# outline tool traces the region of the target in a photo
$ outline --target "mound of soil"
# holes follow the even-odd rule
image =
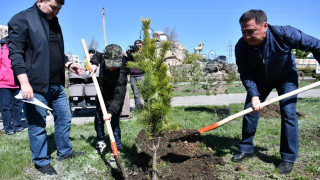
[[[202,144],[200,135],[195,134],[197,130],[183,130],[179,131],[172,131],[165,134],[156,139],[156,145],[158,144],[158,140],[160,140],[157,155],[159,158],[157,162],[157,171],[159,179],[175,180],[179,179],[183,180],[188,179],[216,179],[219,173],[219,169],[216,169],[215,165],[224,165],[224,161],[219,157],[213,155],[210,148],[207,148]],[[128,179],[151,179],[152,169],[152,150],[149,148],[153,146],[153,142],[147,138],[144,130],[141,130],[136,139],[136,144],[139,150],[136,164],[139,168],[138,172],[129,175]]]
[[[277,104],[271,104],[269,105],[264,107],[260,112],[261,117],[268,118],[273,118],[282,116],[280,114],[280,106]]]
[[[261,117],[268,118],[280,118],[281,116],[280,112],[280,108],[279,104],[271,104],[269,105],[264,107],[260,112]],[[299,117],[303,117],[306,115],[302,114],[304,113],[296,112],[297,116]]]

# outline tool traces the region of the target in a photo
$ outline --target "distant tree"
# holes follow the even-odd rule
[[[193,93],[195,90],[196,84],[198,84],[201,80],[202,71],[200,65],[201,64],[197,61],[200,61],[202,57],[203,56],[199,55],[200,54],[186,52],[186,63],[191,65],[191,66],[187,71],[190,77],[190,82],[193,86]]]
[[[193,92],[195,92],[196,86],[201,80],[202,74],[199,62],[197,61],[193,61],[191,64],[191,66],[189,70],[188,68],[188,72],[191,78],[190,79],[192,85],[193,83]]]
[[[186,64],[190,64],[196,60],[201,60],[202,58],[202,56],[198,54],[194,53],[189,53],[187,50],[186,52],[186,56],[185,60],[186,58],[185,62]]]
[[[169,69],[171,76],[171,80],[175,86],[176,85],[178,84],[176,83],[183,82],[184,82],[188,80],[187,75],[187,70],[181,66],[171,65],[170,67],[169,65]]]
[[[306,52],[302,50],[297,49],[293,49],[292,51],[295,57],[295,58],[300,59],[306,59],[307,57],[310,53],[309,51],[307,52]]]
[[[168,27],[165,27],[164,32],[169,38],[171,41],[178,41],[178,35],[176,31],[176,27],[172,28],[172,29]]]
[[[89,49],[93,49],[97,50],[99,46],[98,40],[97,42],[93,36],[92,39],[89,45]]]

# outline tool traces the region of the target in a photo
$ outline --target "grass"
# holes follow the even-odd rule
[[[219,174],[219,179],[311,179],[320,178],[320,139],[319,135],[320,127],[320,120],[318,110],[320,107],[320,98],[311,98],[309,99],[299,99],[297,106],[297,111],[305,114],[305,117],[299,119],[300,133],[300,152],[292,173],[285,175],[279,174],[275,168],[280,162],[279,143],[280,145],[280,121],[278,118],[260,119],[255,139],[255,157],[247,160],[241,163],[235,163],[230,160],[233,154],[238,152],[238,143],[241,137],[241,118],[232,121],[217,129],[202,134],[203,140],[203,146],[212,148],[215,156],[222,157],[226,163],[224,166],[217,166],[221,171]],[[48,176],[42,175],[35,170],[32,164],[27,131],[10,136],[0,134],[0,179],[112,179],[113,170],[108,165],[107,160],[109,159],[111,151],[109,145],[107,152],[102,155],[94,154],[95,141],[95,132],[93,123],[88,123],[83,125],[72,125],[70,137],[73,147],[77,151],[82,151],[88,153],[84,156],[78,157],[74,159],[60,162],[57,158],[53,134],[55,128],[51,127],[47,128],[49,147],[49,153],[52,159],[51,163],[58,172],[57,176]],[[224,118],[218,113],[222,106],[202,106],[198,107],[175,107],[170,114],[170,120],[181,125],[181,129],[196,129],[201,128],[218,121]],[[135,137],[141,129],[136,121],[121,121],[123,150],[121,159],[125,167],[129,167],[133,168],[131,162],[136,158],[132,155],[136,150],[135,145]],[[231,114],[234,114],[242,110],[244,104],[230,104]],[[235,171],[236,167],[240,165],[244,166],[244,170],[240,171]]]
[[[209,94],[204,90],[203,89],[201,84],[197,84],[196,86],[196,90],[197,91],[193,92],[193,86],[187,83],[183,84],[175,85],[174,88],[173,95],[174,97],[183,96],[188,96],[207,95],[212,95],[214,94]],[[246,89],[244,87],[241,82],[238,81],[236,82],[225,84],[229,94],[236,93],[246,93]],[[312,81],[303,81],[299,82],[299,86],[302,87],[303,87],[310,84],[315,82],[314,80]],[[320,87],[316,87],[316,88],[320,88]],[[131,99],[131,96],[130,97]]]

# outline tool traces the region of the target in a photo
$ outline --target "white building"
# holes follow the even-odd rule
[[[71,62],[77,64],[82,67],[85,67],[85,60],[80,60],[78,55],[66,54],[66,55]]]
[[[8,34],[8,26],[2,25],[0,25],[0,39],[2,39],[4,37],[6,37],[4,36]]]

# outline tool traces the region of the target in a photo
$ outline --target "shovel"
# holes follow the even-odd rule
[[[215,129],[229,122],[230,121],[247,114],[253,111],[253,110],[251,107],[228,117],[215,123],[202,128],[192,132],[189,134],[183,136],[185,137],[179,137],[182,138],[190,136],[197,134],[201,134],[208,131]],[[300,93],[318,86],[320,85],[320,81],[314,83],[298,89],[282,95],[266,101],[260,104],[260,106],[264,107],[275,102],[282,100],[289,97]]]
[[[105,121],[105,123],[107,127],[107,129],[111,144],[111,146],[115,159],[117,167],[121,170],[123,176],[126,180],[126,174],[120,160],[119,153],[112,130],[110,121],[108,120],[109,121]],[[93,80],[97,95],[99,100],[100,106],[102,110],[103,116],[107,116],[107,112],[105,104],[101,93],[100,88],[97,81],[96,74],[94,73],[92,73],[92,80]],[[86,43],[84,39],[81,39],[82,44],[86,57],[86,59],[89,65],[90,59],[90,57],[87,48]]]

